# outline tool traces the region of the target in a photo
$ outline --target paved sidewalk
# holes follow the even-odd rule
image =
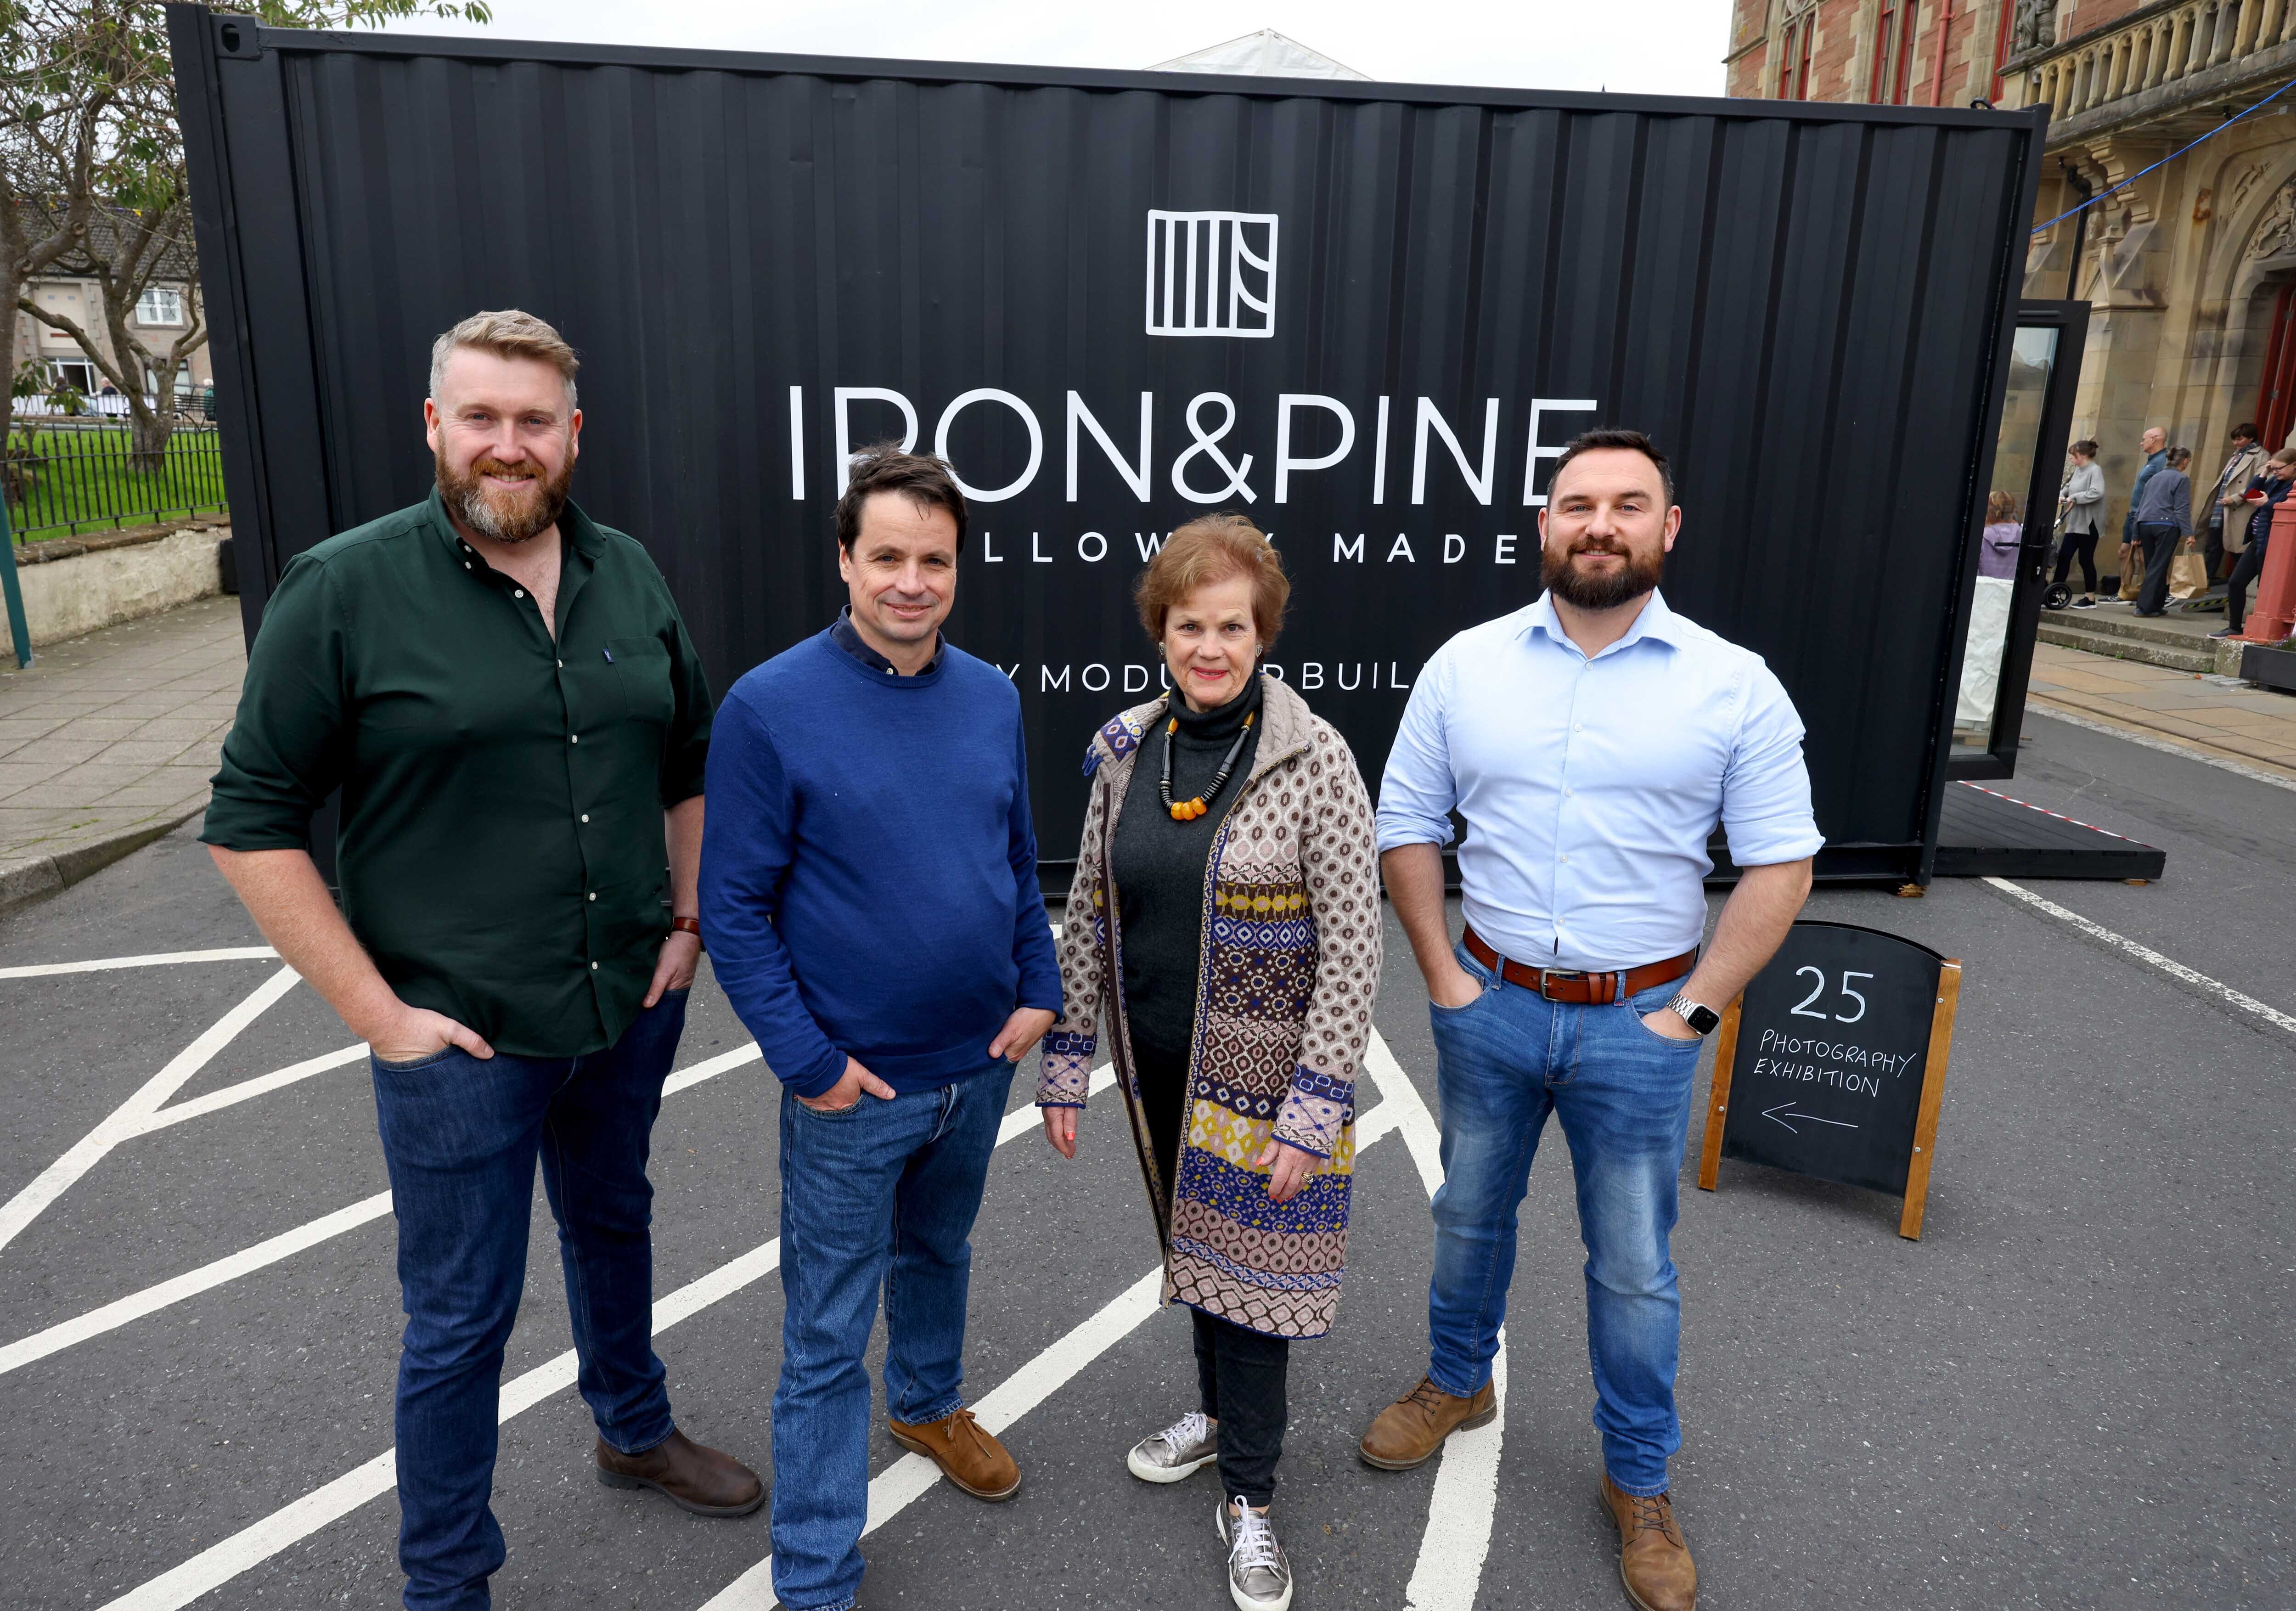
[[[2043,644],[2037,646],[2029,691],[2029,706],[2046,711],[2064,711],[2296,779],[2296,696],[2250,686],[2234,681]]]
[[[0,910],[76,882],[203,810],[222,743],[235,709],[244,663],[239,601],[222,596],[40,649],[28,671],[0,658]]]

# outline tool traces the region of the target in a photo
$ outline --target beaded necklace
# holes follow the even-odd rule
[[[1225,787],[1250,730],[1256,711],[1245,714],[1241,728],[1206,791],[1191,800],[1176,802],[1172,797],[1172,774],[1174,736],[1179,724],[1176,714],[1168,723],[1159,788],[1160,801],[1175,820],[1186,821],[1204,816]]]

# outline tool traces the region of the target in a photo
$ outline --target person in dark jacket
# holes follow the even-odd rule
[[[2243,497],[2249,510],[2247,544],[2241,552],[2228,581],[2226,597],[2227,626],[2209,636],[2220,639],[2239,637],[2243,633],[2247,588],[2261,571],[2276,507],[2296,484],[2296,448],[2284,448],[2267,462],[2263,473],[2252,479]]]
[[[2144,582],[2136,602],[2136,614],[2156,618],[2166,613],[2169,573],[2173,557],[2182,540],[2192,534],[2192,489],[2185,469],[2191,456],[2188,448],[2171,447],[2161,469],[2145,483],[2133,511],[2136,538],[2144,557]]]

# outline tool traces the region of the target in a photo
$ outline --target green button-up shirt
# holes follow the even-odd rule
[[[324,542],[290,563],[264,613],[201,838],[236,851],[308,847],[310,815],[339,787],[342,793],[336,864],[346,919],[400,999],[455,1018],[510,1055],[568,1057],[611,1047],[637,1014],[669,924],[664,809],[701,793],[712,704],[704,674],[665,580],[637,542],[566,508],[554,641],[532,596],[462,542],[435,491],[428,501]]]

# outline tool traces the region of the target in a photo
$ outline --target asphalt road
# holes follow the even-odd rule
[[[1923,1241],[1896,1237],[1896,1200],[1729,1163],[1715,1195],[1685,1185],[1677,1248],[1685,1309],[1676,1497],[1710,1607],[2289,1606],[2296,1598],[2287,1490],[2296,1212],[2287,1188],[2296,1035],[1979,881],[1950,881],[1921,900],[1823,890],[1808,914],[1894,930],[1962,959],[1966,974]],[[387,1607],[398,1603],[393,1495],[360,1471],[389,1449],[398,1315],[391,1221],[370,1206],[281,1257],[174,1300],[150,1289],[371,1199],[386,1186],[364,1063],[352,1061],[120,1137],[29,1220],[20,1195],[279,971],[259,958],[0,980],[0,1604]],[[1152,1490],[1125,1474],[1124,1448],[1190,1405],[1193,1377],[1182,1316],[1125,1305],[1156,1253],[1119,1109],[1102,1095],[1070,1164],[1023,1129],[997,1155],[977,1238],[968,1392],[1021,1410],[1005,1434],[1026,1475],[1019,1498],[994,1508],[929,1486],[867,1540],[866,1606],[997,1608],[1224,1604],[1211,1476]],[[1332,1338],[1297,1349],[1277,1515],[1306,1610],[1348,1606],[1423,1608],[1623,1606],[1597,1479],[1575,1218],[1558,1132],[1535,1171],[1509,1324],[1505,1416],[1479,1452],[1398,1476],[1357,1463],[1355,1437],[1423,1368],[1427,1194],[1406,1123],[1363,1150],[1347,1294]],[[2152,886],[2050,884],[2038,892],[2283,1013],[2296,1012],[2296,793],[2037,716],[2012,793],[2164,847],[2169,874]],[[657,1291],[683,1306],[657,1340],[685,1429],[766,1464],[782,1295],[761,1254],[775,1236],[775,1082],[753,1059],[672,1093],[654,1136]],[[512,1543],[497,1606],[698,1611],[767,1554],[766,1519],[705,1522],[591,1480],[587,1412],[552,1365],[570,1342],[549,1218],[537,1194],[529,1295],[504,1371],[530,1388],[504,1427],[496,1506]],[[260,943],[200,848],[183,832],[0,925],[0,968]],[[347,1047],[351,1037],[299,986],[224,1040],[167,1100],[176,1107]],[[1425,1002],[1397,933],[1377,1023],[1393,1058],[1390,1118],[1434,1103]],[[705,975],[679,1063],[706,1066],[748,1040]],[[223,1567],[167,1576],[254,1527]],[[900,1455],[880,1434],[874,1470]]]

